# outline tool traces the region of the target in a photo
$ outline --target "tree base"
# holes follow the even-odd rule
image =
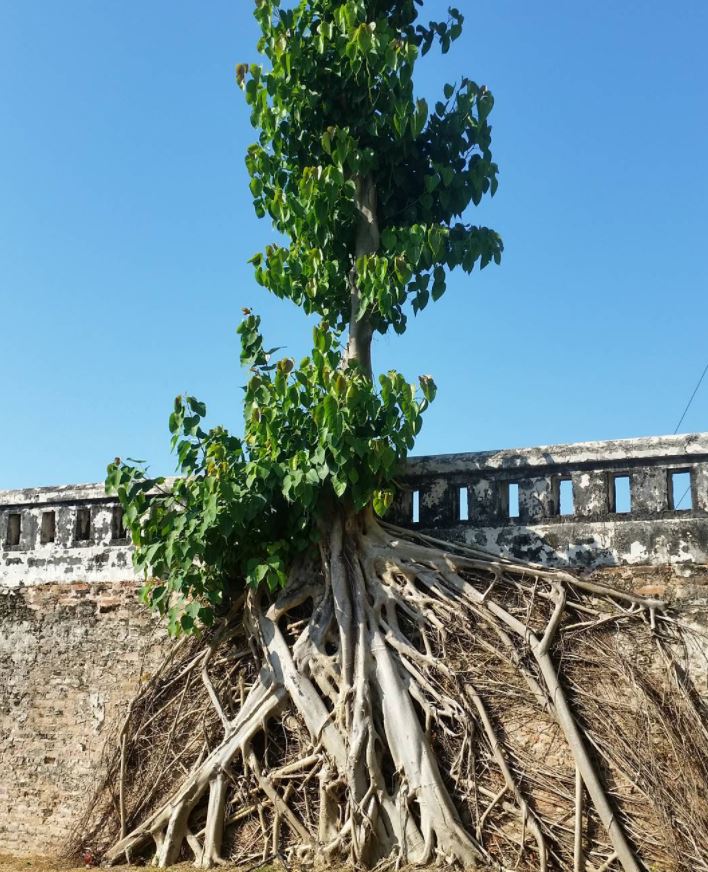
[[[152,854],[155,865],[168,866],[189,855],[202,869],[228,860],[246,864],[280,854],[296,862],[330,857],[367,867],[442,862],[468,867],[575,870],[640,869],[708,870],[708,715],[682,667],[688,635],[661,603],[609,588],[378,523],[369,517],[336,517],[322,539],[320,564],[298,566],[278,599],[269,603],[249,592],[235,616],[205,638],[183,642],[133,702],[101,790],[75,839],[77,847],[90,845],[108,865]]]

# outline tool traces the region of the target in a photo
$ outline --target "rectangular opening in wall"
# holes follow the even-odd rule
[[[417,489],[412,492],[412,523],[419,523],[420,517],[420,493]]]
[[[511,519],[518,518],[520,514],[519,505],[519,484],[511,481],[508,485],[508,517]]]
[[[693,507],[691,480],[691,474],[689,470],[678,470],[669,472],[670,479],[669,486],[670,501],[672,509],[683,511],[690,511]]]
[[[77,511],[75,533],[75,541],[80,542],[85,542],[89,541],[91,533],[91,517],[89,508],[79,508]]]
[[[123,520],[123,508],[119,506],[114,506],[112,510],[111,527],[111,540],[122,540],[128,537]]]
[[[575,514],[573,490],[572,480],[568,478],[560,479],[559,486],[559,514],[562,516],[571,516]]]
[[[631,510],[631,498],[630,475],[617,475],[613,477],[613,486],[611,492],[611,501],[612,499],[611,511],[615,513],[629,513]]]
[[[9,513],[7,522],[6,545],[8,547],[14,547],[20,545],[21,525],[21,513]]]
[[[459,521],[469,521],[469,513],[468,490],[467,486],[459,487]]]
[[[41,519],[40,538],[41,544],[47,544],[55,542],[56,526],[56,517],[54,511],[47,511],[42,513]]]

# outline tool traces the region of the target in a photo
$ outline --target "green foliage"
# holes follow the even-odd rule
[[[193,397],[178,397],[169,423],[180,476],[172,481],[150,477],[142,464],[117,461],[108,467],[107,490],[119,497],[136,550],[135,563],[148,579],[143,592],[146,601],[168,617],[170,631],[189,632],[212,621],[248,585],[274,591],[284,584],[290,563],[317,539],[320,520],[338,504],[356,512],[370,505],[382,515],[392,502],[394,477],[420,429],[422,413],[435,396],[434,380],[424,375],[415,386],[393,371],[379,377],[377,385],[356,361],[343,362],[342,350],[354,286],[360,298],[358,313],[375,330],[404,332],[409,307],[415,314],[445,293],[447,271],[459,266],[467,272],[501,258],[502,242],[494,231],[464,222],[465,209],[496,189],[498,173],[490,152],[492,95],[469,79],[444,86],[442,99],[431,108],[413,93],[415,60],[437,43],[444,53],[461,33],[464,16],[450,8],[447,22],[418,22],[418,0],[306,0],[285,6],[278,0],[257,0],[255,14],[263,33],[258,45],[270,66],[240,65],[236,73],[260,136],[246,156],[256,214],[269,217],[289,245],[273,244],[252,258],[257,283],[319,317],[311,354],[298,364],[264,347],[259,318],[247,310],[239,330],[243,364],[251,371],[244,395],[244,435],[237,439],[220,427],[204,430],[205,406]],[[375,187],[380,246],[364,256],[355,256],[361,214],[356,192],[364,179]]]
[[[405,330],[407,302],[417,312],[446,291],[446,269],[482,267],[501,258],[502,242],[494,231],[465,223],[461,217],[470,203],[478,204],[485,193],[497,190],[497,167],[490,152],[491,134],[488,117],[494,103],[490,91],[468,79],[444,87],[443,97],[430,111],[425,100],[414,98],[413,73],[416,58],[438,41],[444,53],[461,33],[463,17],[457,9],[449,9],[449,22],[420,25],[415,0],[304,0],[292,8],[282,8],[279,0],[260,0],[255,13],[263,32],[259,47],[271,63],[269,67],[239,65],[236,75],[251,108],[251,122],[260,132],[259,142],[249,149],[247,162],[257,215],[269,215],[277,229],[291,240],[289,246],[271,245],[252,259],[257,281],[279,297],[288,298],[343,330],[349,315],[349,277],[353,265],[364,296],[365,312],[376,331]],[[356,181],[371,176],[378,194],[378,220],[382,235],[381,250],[352,264],[352,243],[356,233]]]
[[[162,478],[151,479],[143,467],[117,460],[108,467],[107,487],[124,505],[124,522],[136,547],[135,564],[149,579],[143,592],[146,601],[168,617],[171,632],[190,631],[199,624],[210,624],[218,610],[227,606],[246,584],[275,590],[284,584],[288,565],[317,538],[317,519],[323,508],[339,500],[357,512],[372,503],[381,514],[392,503],[392,476],[420,430],[423,412],[436,393],[431,377],[421,377],[418,388],[393,371],[379,377],[378,390],[356,365],[341,367],[341,349],[327,324],[315,326],[312,354],[297,365],[288,357],[271,364],[271,353],[264,348],[258,316],[248,313],[239,328],[243,362],[252,372],[245,389],[243,440],[233,437],[222,428],[202,429],[205,406],[193,397],[177,397],[169,423],[180,476],[169,483]]]

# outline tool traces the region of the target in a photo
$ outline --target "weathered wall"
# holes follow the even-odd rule
[[[87,583],[76,581],[48,584],[0,591],[0,845],[5,853],[54,853],[66,838],[78,815],[83,811],[99,770],[98,766],[106,736],[114,729],[142,674],[148,673],[159,656],[165,635],[137,600],[137,584],[128,582]]]
[[[96,780],[103,742],[116,726],[139,681],[161,657],[167,640],[136,598],[137,586],[117,507],[97,484],[0,492],[0,849],[17,854],[55,852],[83,807]],[[629,590],[676,599],[692,624],[708,626],[708,516],[708,434],[412,459],[409,464],[394,520],[448,538],[456,538],[509,555],[608,575]],[[686,470],[691,476],[691,509],[682,511],[671,506],[670,474]],[[631,478],[632,505],[630,513],[612,512],[612,482],[618,474]],[[572,482],[574,506],[571,515],[560,515],[559,488],[564,479]],[[509,485],[519,487],[519,518],[509,518]],[[697,674],[706,690],[705,660],[695,659]],[[462,518],[466,494],[468,518]]]
[[[549,565],[591,569],[619,565],[708,563],[708,433],[609,441],[490,452],[414,458],[408,462],[405,485],[395,507],[395,519],[406,526],[411,525],[504,555]],[[673,495],[673,478],[677,474],[689,479],[689,488],[679,506]],[[630,506],[619,506],[615,499],[615,481],[627,481],[630,493]],[[512,517],[510,498],[512,486],[518,491],[518,516]],[[560,497],[562,482],[569,484],[569,504],[563,507]]]
[[[98,484],[0,491],[0,586],[15,587],[51,582],[78,580],[115,582],[136,580],[131,560],[131,550],[123,529],[121,511],[115,500],[106,497],[104,487]]]
[[[549,564],[589,568],[627,564],[708,563],[708,433],[416,458],[409,460],[392,519],[509,556]],[[81,485],[0,492],[0,585],[12,587],[65,580],[114,581],[134,579],[129,546],[121,526],[120,511],[115,501],[106,497],[102,485]],[[632,501],[628,511],[615,511],[614,481],[628,478]],[[688,474],[691,483],[682,506],[674,506],[671,483],[676,473]],[[563,514],[560,494],[563,481],[571,484],[572,510]],[[518,489],[519,517],[511,517],[509,494],[514,485]]]

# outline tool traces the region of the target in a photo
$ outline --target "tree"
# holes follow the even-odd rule
[[[259,136],[246,157],[256,215],[269,218],[288,244],[273,244],[252,259],[256,282],[317,318],[311,354],[298,364],[266,347],[257,316],[246,309],[239,331],[247,379],[243,438],[201,426],[206,407],[193,397],[178,397],[169,423],[181,475],[173,481],[150,477],[142,465],[117,461],[108,468],[107,489],[119,496],[145,578],[143,597],[184,640],[132,705],[106,785],[120,816],[120,834],[111,829],[112,803],[100,824],[116,837],[104,856],[110,864],[155,844],[157,865],[170,866],[188,849],[203,868],[220,861],[226,844],[244,859],[262,837],[272,854],[339,856],[369,867],[384,862],[524,863],[532,868],[582,868],[586,852],[598,866],[611,853],[626,871],[676,850],[705,862],[708,825],[697,836],[695,820],[708,821],[705,798],[697,797],[708,749],[704,715],[678,670],[673,643],[681,636],[660,603],[394,527],[381,519],[394,498],[396,477],[436,391],[430,375],[413,385],[395,371],[373,378],[371,337],[389,331],[404,332],[410,310],[417,315],[445,292],[447,271],[501,262],[502,243],[495,231],[466,222],[467,209],[497,189],[497,168],[491,154],[491,92],[468,78],[447,86],[433,108],[414,96],[415,60],[433,48],[446,52],[462,31],[463,15],[452,7],[445,22],[420,21],[421,0],[257,0],[255,12],[268,67],[240,65],[236,71]],[[565,749],[552,774],[514,732],[535,735],[552,728]],[[647,739],[640,766],[627,748],[639,722],[618,703],[617,687],[634,700],[658,739]],[[672,744],[693,743],[693,761],[672,757]],[[667,774],[679,764],[687,775],[682,786]],[[567,817],[557,813],[557,795],[571,804]],[[666,838],[666,810],[671,805],[673,837]],[[622,655],[630,643],[638,656],[631,663]],[[563,823],[575,810],[576,834]],[[627,779],[639,794],[627,800]],[[599,695],[587,700],[589,680]]]

